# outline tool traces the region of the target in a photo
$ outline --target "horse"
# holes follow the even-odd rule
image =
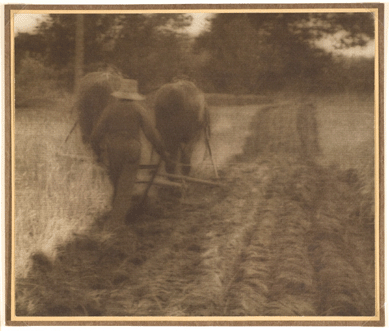
[[[172,174],[176,173],[177,168],[177,164],[181,164],[181,171],[183,175],[188,175],[191,170],[191,158],[195,145],[200,138],[202,133],[205,132],[207,138],[210,133],[210,127],[209,112],[206,106],[204,93],[192,82],[187,80],[177,80],[160,87],[156,94],[154,110],[155,108],[156,127],[160,134],[167,150],[170,155],[171,161],[165,162],[165,169],[167,173]]]
[[[123,79],[121,74],[112,70],[105,71],[93,72],[87,74],[80,80],[76,98],[75,107],[78,113],[78,124],[80,125],[82,136],[82,140],[84,143],[88,143],[93,129],[102,112],[108,104],[112,93],[120,88],[122,80]]]

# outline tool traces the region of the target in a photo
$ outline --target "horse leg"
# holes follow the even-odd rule
[[[165,169],[167,173],[172,174],[174,174],[176,170],[177,160],[178,153],[179,149],[176,145],[173,144],[167,147],[167,151],[170,153],[170,157],[171,161],[166,161],[165,165]]]
[[[191,170],[191,158],[194,147],[194,143],[193,142],[189,142],[191,143],[186,144],[184,148],[182,148],[181,155],[182,170],[182,174],[186,176],[189,175],[189,174]]]

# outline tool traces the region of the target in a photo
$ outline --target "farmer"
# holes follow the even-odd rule
[[[123,79],[121,86],[119,90],[110,94],[114,97],[103,111],[92,131],[90,141],[92,147],[99,157],[104,152],[107,158],[109,174],[111,180],[114,188],[114,193],[112,206],[112,210],[109,217],[109,222],[122,222],[126,220],[126,217],[131,205],[132,190],[135,182],[141,154],[140,133],[140,129],[142,129],[146,137],[152,144],[161,157],[166,160],[167,154],[158,132],[154,127],[150,118],[146,110],[137,101],[146,99],[138,93],[137,81],[128,79]]]

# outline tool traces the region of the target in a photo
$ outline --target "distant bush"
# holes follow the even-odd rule
[[[15,96],[16,106],[27,106],[35,103],[39,100],[49,100],[53,101],[63,96],[64,92],[59,85],[61,73],[49,67],[45,66],[43,62],[39,59],[27,56],[20,61],[19,66],[16,71],[15,82]]]
[[[343,57],[339,56],[334,58],[331,66],[324,68],[319,80],[316,81],[311,84],[311,90],[320,93],[336,92],[337,93],[351,92],[364,93],[372,93],[374,90],[374,58],[352,57]]]

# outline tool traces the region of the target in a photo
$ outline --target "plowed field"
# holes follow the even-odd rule
[[[79,171],[85,167],[81,185],[67,192],[68,200],[62,197],[56,206],[50,198],[51,179],[37,171],[30,175],[31,162],[52,173],[38,157],[30,161],[23,159],[20,145],[26,132],[16,130],[16,162],[17,174],[16,197],[25,200],[34,180],[42,185],[40,205],[50,200],[50,216],[37,212],[32,202],[27,210],[17,203],[16,222],[17,249],[21,250],[23,238],[34,237],[37,244],[28,246],[31,257],[20,253],[15,255],[27,266],[19,268],[16,286],[16,315],[57,316],[292,316],[370,316],[375,314],[374,265],[374,197],[368,145],[372,138],[372,110],[370,102],[359,104],[360,115],[341,109],[343,121],[334,129],[328,122],[329,111],[319,113],[324,106],[318,102],[319,139],[324,153],[313,163],[291,154],[244,155],[244,145],[250,142],[260,106],[212,107],[213,131],[212,147],[218,164],[220,180],[214,179],[209,157],[203,161],[204,149],[196,151],[194,176],[219,182],[220,187],[186,182],[185,189],[159,187],[152,192],[147,209],[128,223],[109,229],[103,226],[105,213],[109,210],[110,187],[103,170],[94,165],[92,157],[73,163],[58,162],[58,172],[66,173],[66,186],[73,181],[80,182]],[[367,161],[349,165],[354,161],[341,153],[341,146],[332,140],[331,130],[340,134],[348,149],[360,154]],[[66,155],[88,155],[81,147],[72,147],[70,152],[61,144],[52,154],[62,158]],[[58,147],[71,126],[67,125],[52,144]],[[29,234],[32,224],[41,227],[41,232]],[[44,227],[60,233],[46,234]],[[76,133],[69,144],[77,145]],[[55,207],[62,208],[62,214],[51,210]],[[72,201],[79,196],[83,203]],[[354,124],[354,130],[348,126],[351,120]],[[20,116],[19,129],[24,124]]]

